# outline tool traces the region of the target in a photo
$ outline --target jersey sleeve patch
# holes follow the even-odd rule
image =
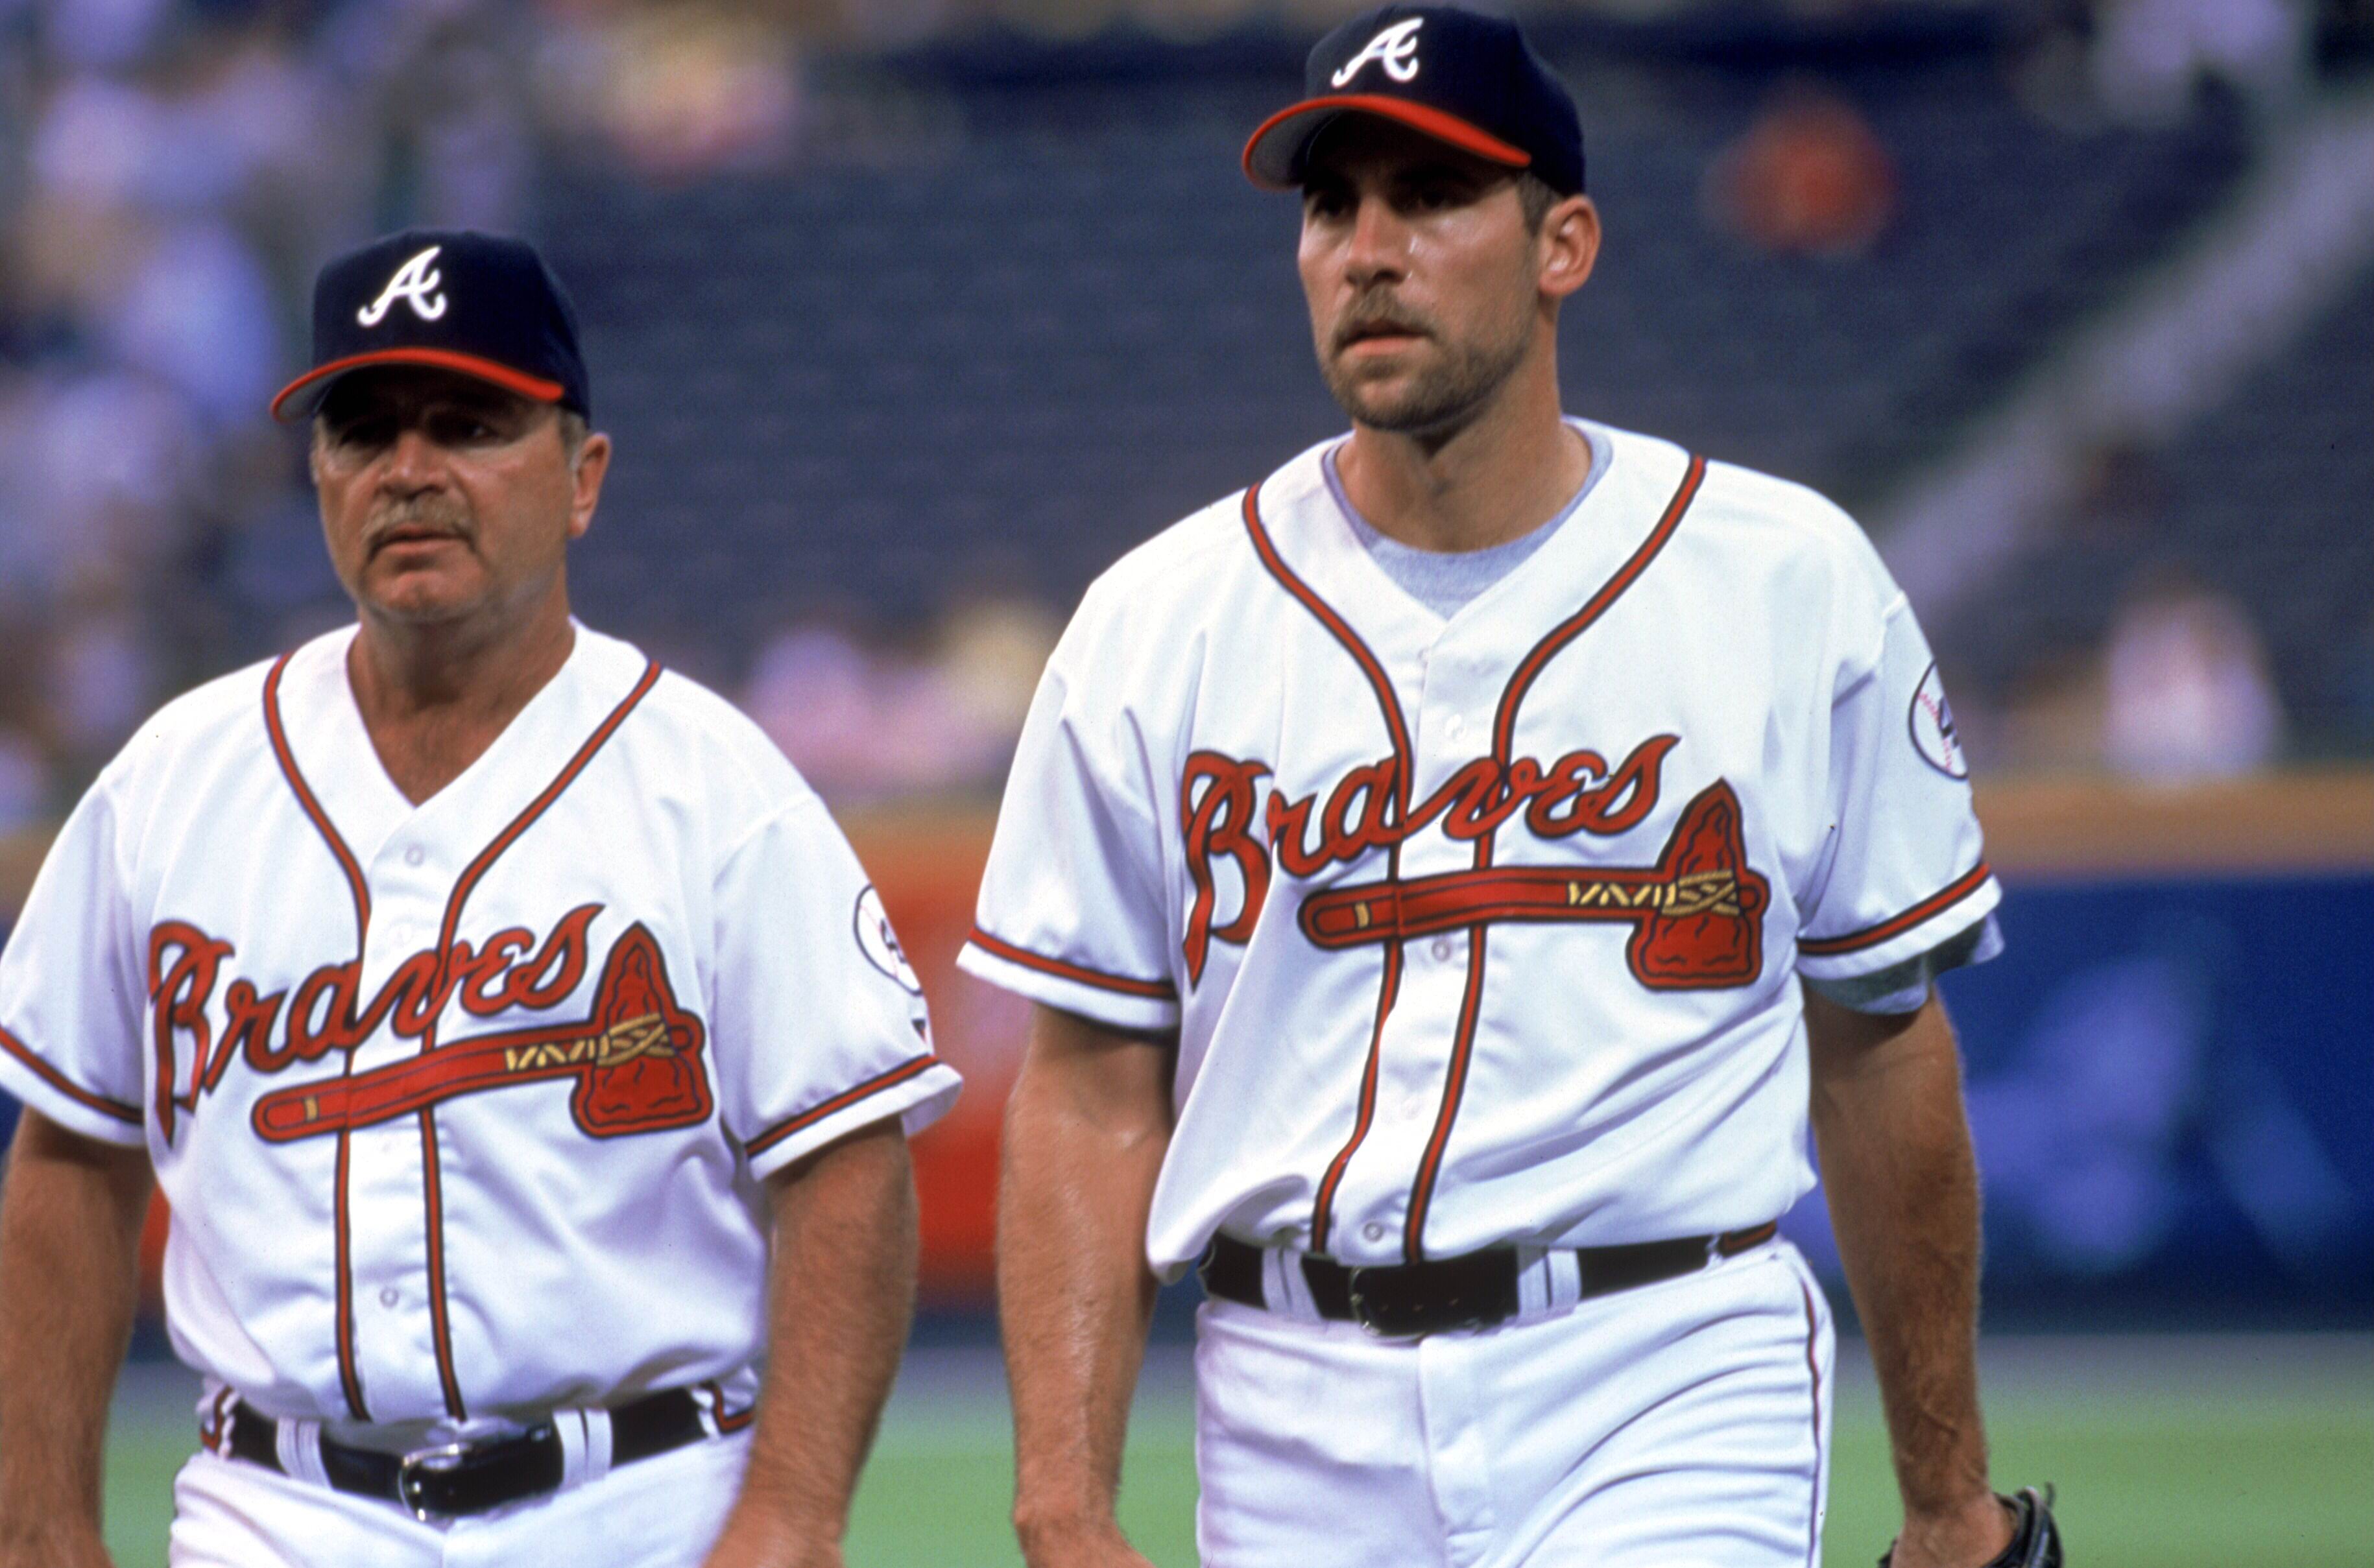
[[[109,1142],[130,1146],[145,1141],[140,1106],[86,1090],[53,1067],[9,1030],[0,1029],[0,1064],[14,1066],[16,1072],[0,1072],[0,1083],[46,1117],[73,1131]]]
[[[1175,1026],[1181,1015],[1177,989],[1171,982],[1117,975],[1073,961],[1040,954],[1006,942],[976,926],[958,959],[959,966],[977,977],[1035,1000],[1123,1030],[1161,1030]]]
[[[1917,686],[1908,711],[1908,727],[1914,747],[1924,762],[1939,772],[1957,780],[1969,778],[1969,769],[1936,664],[1932,661]]]

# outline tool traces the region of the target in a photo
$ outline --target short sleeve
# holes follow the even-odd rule
[[[2000,901],[2001,892],[1985,861],[1966,765],[1933,660],[1909,604],[1896,592],[1882,614],[1876,654],[1840,670],[1831,713],[1828,842],[1814,884],[1801,891],[1797,969],[1811,981],[1838,981],[1878,974],[1933,951],[1981,923]]]
[[[1116,703],[1099,702],[1072,669],[1062,648],[1041,680],[1011,769],[980,895],[974,932],[959,957],[960,966],[977,977],[1040,1002],[1123,1030],[1166,1030],[1180,1022],[1179,994],[1172,977],[1159,848],[1160,821],[1145,748],[1129,714]]]
[[[724,1125],[744,1149],[754,1174],[763,1177],[852,1131],[896,1116],[911,1136],[948,1110],[961,1087],[958,1074],[935,1055],[921,987],[854,853],[820,802],[809,797],[768,817],[730,853],[717,878],[711,1048]]]
[[[77,804],[47,855],[0,961],[0,1086],[54,1123],[85,1136],[124,1147],[144,1142],[142,1015],[146,989],[137,926],[125,886],[114,802],[104,777]]]

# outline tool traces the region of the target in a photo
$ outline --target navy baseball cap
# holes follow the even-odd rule
[[[465,230],[410,230],[385,237],[328,263],[316,278],[312,314],[313,368],[281,390],[270,406],[276,419],[309,417],[336,378],[358,369],[390,364],[430,365],[476,377],[535,402],[556,404],[590,417],[588,378],[579,346],[575,310],[559,283],[532,246],[514,239]]]
[[[1573,99],[1510,20],[1442,6],[1385,6],[1351,19],[1322,38],[1307,57],[1306,98],[1265,120],[1245,145],[1243,167],[1254,183],[1272,189],[1293,190],[1304,180],[1306,157],[1322,130],[1346,113],[1367,113],[1393,120],[1490,162],[1532,172],[1562,195],[1584,191],[1584,154],[1579,115]]]

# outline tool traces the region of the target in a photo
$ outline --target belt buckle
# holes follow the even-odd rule
[[[1388,1327],[1375,1309],[1377,1303],[1363,1292],[1363,1279],[1379,1271],[1378,1266],[1346,1266],[1346,1274],[1347,1304],[1353,1319],[1365,1333],[1375,1339],[1395,1339],[1414,1337],[1424,1331]]]
[[[1491,1328],[1514,1315],[1518,1306],[1511,1283],[1504,1297],[1487,1289],[1493,1281],[1477,1276],[1490,1269],[1485,1254],[1464,1258],[1416,1265],[1346,1266],[1346,1296],[1353,1318],[1372,1337],[1392,1340],[1422,1338],[1429,1334]],[[1391,1278],[1400,1282],[1412,1293],[1397,1299],[1391,1289],[1371,1293],[1363,1284]]]
[[[451,1517],[441,1510],[425,1506],[420,1500],[423,1472],[432,1476],[445,1476],[462,1468],[467,1461],[473,1444],[458,1441],[405,1453],[399,1461],[396,1486],[399,1500],[421,1523],[431,1523],[441,1517]]]

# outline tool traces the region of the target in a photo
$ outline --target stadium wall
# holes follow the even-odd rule
[[[2330,1327],[2374,1323],[2374,771],[2333,771],[2177,787],[2039,778],[1980,786],[1991,860],[2006,883],[2004,957],[1945,982],[1969,1061],[1970,1108],[1987,1187],[1990,1314],[1996,1324]],[[955,970],[994,819],[987,805],[970,801],[843,813],[929,994],[941,1050],[965,1071],[969,1086],[956,1111],[917,1141],[927,1307],[965,1312],[989,1304],[993,1208],[1002,1105],[1019,1060],[1028,1006]],[[0,840],[0,919],[14,918],[49,836],[35,832]],[[1789,1230],[1836,1285],[1836,1262],[1817,1194],[1789,1216]],[[153,1308],[162,1211],[151,1216],[147,1277]]]

